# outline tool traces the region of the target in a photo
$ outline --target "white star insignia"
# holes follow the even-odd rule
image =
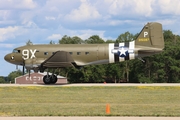
[[[123,56],[122,55],[126,56],[126,54],[127,50],[123,49],[125,48],[123,47],[117,51],[120,53],[119,56]]]

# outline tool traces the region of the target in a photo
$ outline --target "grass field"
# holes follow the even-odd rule
[[[25,87],[0,87],[0,116],[180,116],[180,87],[157,87],[159,86],[154,87],[150,86],[124,87],[109,87],[105,86],[97,87],[66,87],[68,86],[58,87],[29,86]],[[110,114],[106,114],[106,105],[108,102],[110,105]]]

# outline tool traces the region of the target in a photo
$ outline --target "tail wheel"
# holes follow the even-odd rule
[[[52,75],[51,78],[51,83],[54,84],[57,82],[57,76],[56,75]]]
[[[51,82],[51,76],[49,75],[45,75],[43,78],[43,82],[46,84],[50,84]]]

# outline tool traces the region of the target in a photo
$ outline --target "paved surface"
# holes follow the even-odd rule
[[[180,117],[0,117],[0,120],[180,120]]]
[[[124,83],[115,83],[117,84],[113,83],[115,84],[109,83],[105,83],[107,84],[101,83],[97,83],[99,84],[58,84],[52,85],[38,84],[0,84],[0,87],[13,86],[54,86],[58,87],[65,86],[180,86],[180,83],[162,83],[148,84],[143,84],[145,83],[139,84]]]

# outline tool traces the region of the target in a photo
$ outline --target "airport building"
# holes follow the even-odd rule
[[[43,79],[44,76],[48,74],[46,72],[42,73],[38,72],[40,73],[30,73],[30,77],[29,74],[26,74],[22,76],[15,78],[15,84],[44,84]],[[66,78],[62,76],[57,76],[58,80],[57,80],[56,84],[64,84],[68,83],[67,78]],[[51,74],[50,72],[49,74]]]

